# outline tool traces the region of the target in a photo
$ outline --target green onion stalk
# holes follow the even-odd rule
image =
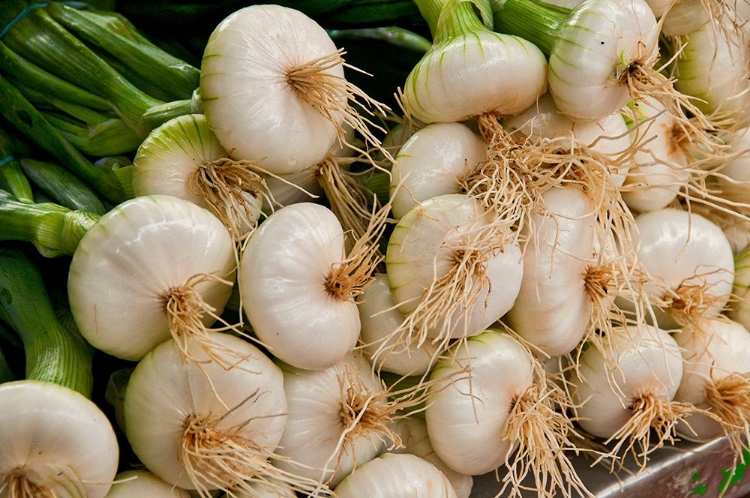
[[[171,100],[189,97],[198,86],[200,74],[199,69],[171,55],[150,42],[127,25],[123,19],[110,13],[80,10],[57,2],[52,2],[45,8],[52,18],[78,37],[92,46],[102,50],[113,59],[111,65],[120,67],[123,74],[128,71],[132,76],[128,79],[132,81],[139,80],[142,84],[141,90],[146,90],[148,94],[166,100]]]
[[[143,123],[142,116],[147,109],[162,102],[141,91],[116,71],[92,50],[52,18],[45,8],[34,8],[22,0],[8,0],[7,5],[0,14],[0,25],[11,26],[4,31],[3,42],[21,56],[60,77],[109,101],[114,111],[133,127],[144,138],[148,131]],[[19,18],[17,13],[26,13]]]
[[[0,41],[0,72],[4,73],[6,78],[19,88],[27,87],[36,89],[38,93],[49,97],[54,96],[60,101],[63,95],[65,101],[101,111],[112,111],[112,106],[108,101],[45,70],[21,56],[5,44]]]
[[[9,241],[22,241],[32,243],[42,256],[50,258],[66,255],[73,255],[82,237],[99,219],[99,215],[85,211],[73,210],[54,203],[38,203],[32,204],[20,202],[7,192],[0,190],[0,240]]]
[[[129,197],[130,186],[125,184],[115,170],[99,167],[92,163],[57,131],[44,117],[21,93],[18,89],[5,78],[0,75],[0,101],[5,103],[0,110],[0,114],[21,133],[45,151],[53,155],[64,166],[70,171],[89,183],[103,196],[115,203],[121,202]]]
[[[142,140],[122,119],[87,108],[50,97],[46,99],[55,109],[43,110],[42,113],[47,121],[59,131],[61,135],[83,154],[93,157],[99,157],[132,153],[136,151]]]
[[[70,388],[89,398],[93,383],[91,349],[82,337],[62,325],[57,318],[42,277],[38,269],[22,250],[8,247],[0,247],[0,318],[16,331],[23,343],[26,360],[26,379],[51,382]]]
[[[84,211],[100,215],[105,213],[108,209],[93,190],[84,182],[74,175],[55,163],[28,158],[23,158],[18,161],[22,171],[31,182],[57,203],[72,210]]]
[[[3,150],[2,144],[0,144],[0,188],[7,191],[17,198],[19,202],[30,203],[34,203],[32,187],[28,179],[25,175],[19,162],[13,155],[9,154]]]

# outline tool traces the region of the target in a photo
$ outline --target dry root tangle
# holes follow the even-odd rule
[[[287,72],[287,82],[294,91],[335,127],[341,145],[346,144],[370,158],[369,152],[357,148],[353,145],[346,142],[344,123],[359,132],[367,144],[371,145],[391,162],[394,162],[390,152],[383,147],[371,129],[375,129],[384,132],[382,128],[367,117],[362,112],[373,115],[369,108],[385,117],[389,110],[387,106],[372,99],[363,91],[343,78],[330,71],[334,67],[341,66],[360,72],[360,70],[346,63],[343,57],[346,52],[341,48],[335,53],[312,60],[296,67],[289,68]],[[352,106],[352,102],[358,103],[358,109]]]
[[[222,158],[199,166],[190,176],[189,184],[192,191],[202,196],[216,216],[223,222],[236,242],[240,242],[251,235],[252,231],[257,225],[261,210],[253,205],[253,200],[261,198],[269,198],[268,190],[264,180],[251,169],[257,165],[250,161],[239,161],[228,158]]]

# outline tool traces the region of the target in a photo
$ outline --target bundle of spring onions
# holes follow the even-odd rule
[[[740,463],[750,452],[750,175],[749,2],[626,0],[364,0],[256,2],[41,2],[6,0],[0,13],[0,498],[393,496],[471,498],[476,476],[493,474],[495,497],[596,496],[573,462],[582,461],[603,473],[648,472],[654,455],[681,440],[707,442],[723,437]]]

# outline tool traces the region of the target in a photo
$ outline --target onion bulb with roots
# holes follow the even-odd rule
[[[566,453],[575,449],[569,438],[573,433],[572,421],[558,408],[570,406],[564,391],[547,379],[543,367],[521,343],[510,335],[496,330],[489,330],[455,344],[432,371],[425,412],[428,435],[436,454],[448,467],[461,474],[478,475],[503,467],[508,471],[503,479],[502,494],[509,488],[511,494],[520,493],[520,489],[533,489],[543,496],[551,496],[562,490],[566,497],[575,492],[582,496],[591,496],[576,473]],[[521,483],[528,477],[530,481]]]
[[[189,340],[186,345],[196,361],[186,362],[182,359],[180,346],[173,340],[163,342],[140,360],[131,375],[125,394],[123,410],[126,436],[134,453],[149,470],[169,484],[197,492],[202,498],[209,497],[212,490],[246,489],[254,482],[282,481],[304,489],[304,481],[284,473],[272,465],[270,459],[276,451],[287,421],[287,404],[282,371],[259,348],[232,334],[213,332],[214,351],[209,355],[199,341]],[[209,361],[220,355],[224,361]]]
[[[729,120],[741,126],[747,126],[749,116],[750,100],[749,60],[750,54],[744,36],[740,30],[730,24],[727,18],[719,20],[711,19],[698,28],[685,34],[673,50],[679,56],[673,57],[672,68],[665,71],[673,71],[675,81],[674,85],[677,90],[693,98],[694,106],[707,116],[714,116],[722,120]],[[667,57],[672,56],[666,52]]]
[[[546,90],[547,66],[545,57],[534,44],[520,37],[496,33],[486,25],[491,24],[482,11],[479,16],[475,9],[481,2],[418,0],[417,4],[433,34],[432,46],[410,72],[404,85],[404,107],[407,114],[425,123],[462,121],[481,115],[503,116],[512,115],[528,107]]]
[[[208,328],[217,321],[230,297],[234,281],[236,260],[235,243],[225,225],[209,211],[187,200],[167,195],[154,195],[133,198],[113,208],[85,233],[72,258],[67,283],[71,311],[82,335],[94,347],[110,355],[135,362],[159,344],[172,337],[182,341],[191,336],[204,336]]]
[[[588,434],[614,443],[610,453],[599,458],[611,457],[614,461],[631,453],[643,467],[652,452],[666,443],[675,441],[676,425],[691,412],[691,407],[674,399],[683,375],[683,363],[680,349],[674,339],[664,330],[648,325],[615,328],[598,342],[581,353],[577,368],[572,371],[569,379],[576,421]]]
[[[267,188],[261,176],[252,170],[251,165],[231,158],[215,137],[204,115],[190,114],[172,119],[151,131],[140,145],[133,160],[133,188],[135,196],[163,194],[176,196],[192,202],[213,212],[227,227],[237,241],[245,237],[257,224],[261,215],[262,204],[267,194]]]
[[[586,193],[578,187],[571,186],[549,189],[543,196],[545,212],[532,215],[529,224],[525,226],[527,244],[523,256],[524,265],[523,278],[519,294],[504,320],[519,335],[544,354],[551,357],[564,355],[572,351],[585,337],[593,320],[595,297],[588,288],[589,270],[596,265],[595,243],[596,227],[594,207]]]
[[[578,121],[595,121],[617,112],[630,100],[637,100],[646,94],[671,95],[668,80],[654,67],[658,59],[659,26],[651,9],[644,0],[599,0],[582,2],[570,9],[524,0],[505,0],[494,5],[495,30],[521,36],[535,43],[548,58],[548,86],[558,109],[572,119]]]
[[[118,466],[120,453],[116,435],[106,415],[89,399],[74,390],[54,383],[34,380],[18,380],[0,384],[0,468],[0,496],[12,498],[68,497],[104,498],[113,485]]]
[[[734,278],[734,256],[729,242],[721,229],[716,224],[697,214],[673,208],[665,208],[638,215],[636,219],[640,239],[639,262],[642,273],[640,279],[644,290],[650,297],[654,317],[659,327],[666,330],[675,329],[698,318],[716,316],[724,310],[731,297]],[[628,299],[618,295],[618,300],[624,309],[629,306]]]
[[[502,119],[502,124],[512,133],[521,135],[541,147],[553,145],[559,149],[577,149],[571,153],[583,155],[580,159],[585,161],[588,156],[596,153],[607,170],[603,173],[615,187],[621,186],[630,167],[630,159],[633,153],[633,147],[625,119],[618,111],[591,122],[584,122],[572,120],[558,110],[551,94],[547,92],[539,98],[537,102],[522,112]]]
[[[200,82],[201,102],[206,116],[219,141],[234,158],[257,162],[261,168],[273,174],[280,175],[295,173],[319,163],[327,154],[336,140],[344,140],[346,122],[357,130],[373,145],[380,145],[368,128],[369,120],[352,106],[351,100],[361,99],[363,111],[369,105],[384,115],[386,107],[372,100],[345,79],[343,54],[320,24],[298,10],[274,4],[248,6],[237,10],[222,20],[209,37],[202,57]]]
[[[750,367],[748,363],[750,356],[750,332],[742,324],[721,317],[703,320],[698,324],[688,325],[674,335],[678,344],[681,348],[684,360],[684,374],[675,398],[707,411],[691,415],[678,428],[679,434],[687,440],[707,441],[727,434],[733,448],[739,456],[747,448],[750,423]]]
[[[668,113],[663,104],[651,97],[647,97],[634,106],[633,113],[637,121],[632,126],[633,143],[639,144],[632,158],[633,165],[623,185],[622,196],[626,204],[636,212],[646,212],[665,208],[676,199],[681,190],[686,186],[691,177],[689,166],[691,159],[680,140],[685,137],[683,129],[676,117]]]
[[[386,272],[394,301],[407,318],[394,334],[404,337],[417,337],[417,345],[429,340],[438,345],[446,345],[449,340],[478,334],[501,318],[512,306],[519,292],[523,271],[522,255],[515,233],[507,224],[493,221],[492,215],[484,210],[478,201],[464,194],[446,194],[428,199],[413,208],[400,219],[389,238],[386,254]]]
[[[249,238],[241,257],[238,275],[238,283],[244,310],[255,334],[274,356],[295,367],[306,369],[321,369],[331,367],[355,348],[360,333],[361,325],[356,298],[368,283],[378,261],[376,245],[368,238],[358,239],[347,257],[345,248],[347,236],[335,214],[325,206],[308,202],[287,205],[271,214]]]
[[[390,442],[399,440],[388,426],[398,417],[398,410],[405,407],[389,399],[390,394],[365,358],[358,352],[353,352],[326,369],[304,370],[281,364],[284,375],[284,387],[288,404],[286,428],[273,461],[277,468],[320,483],[321,488],[334,487],[356,467],[361,466],[385,450]]]
[[[445,475],[431,463],[415,455],[407,454],[384,453],[378,457],[358,467],[335,488],[335,496],[339,498],[359,498],[365,494],[370,498],[389,498],[400,497],[421,498],[456,498],[456,493]]]

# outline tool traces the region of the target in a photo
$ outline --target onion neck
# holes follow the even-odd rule
[[[573,19],[576,11],[535,0],[505,0],[493,2],[494,29],[499,32],[519,36],[535,44],[548,57],[557,39],[560,28],[563,24]]]
[[[433,45],[458,37],[481,31],[489,30],[491,23],[491,7],[489,1],[483,0],[415,0],[420,12],[427,23],[433,36]]]

